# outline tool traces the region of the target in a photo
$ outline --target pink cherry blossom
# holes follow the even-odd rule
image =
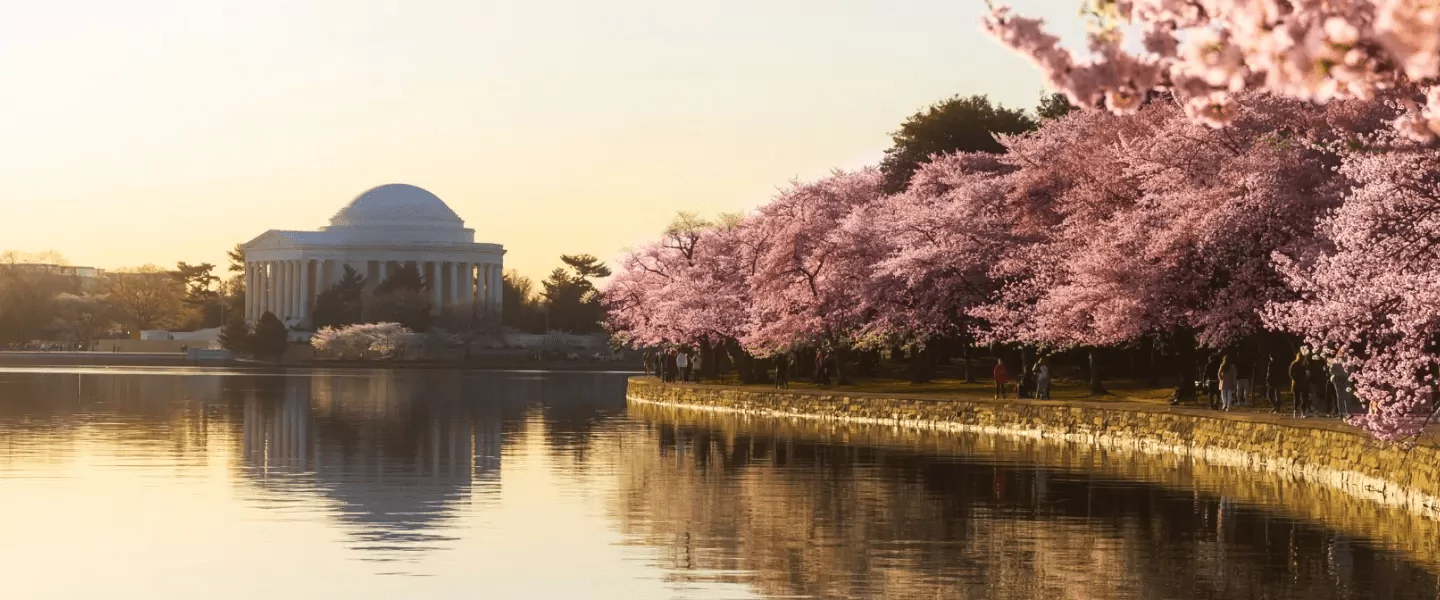
[[[1276,258],[1300,299],[1275,305],[1267,316],[1272,324],[1302,333],[1312,348],[1349,367],[1357,395],[1371,404],[1370,412],[1354,420],[1385,440],[1413,435],[1436,413],[1437,379],[1440,368],[1440,239],[1440,150],[1397,147],[1388,151],[1356,152],[1347,158],[1341,171],[1357,184],[1342,206],[1322,224],[1322,235],[1329,244],[1316,252]]]
[[[1042,21],[1017,15],[1008,6],[994,5],[983,26],[1003,44],[1030,58],[1043,72],[1048,85],[1067,94],[1078,106],[1093,107],[1103,96],[1112,112],[1129,115],[1135,108],[1125,100],[1159,90],[1174,94],[1194,121],[1216,127],[1227,125],[1235,116],[1231,95],[1245,89],[1258,89],[1298,99],[1323,103],[1338,99],[1370,99],[1389,90],[1440,76],[1440,5],[1427,0],[1342,0],[1323,2],[1308,0],[1114,0],[1114,23],[1091,30],[1089,54],[1083,56],[1061,46],[1057,37],[1047,32]],[[1421,137],[1421,125],[1432,135],[1440,133],[1440,119],[1409,118],[1396,124],[1411,137]],[[1143,31],[1143,51],[1129,52],[1122,50],[1125,32]]]

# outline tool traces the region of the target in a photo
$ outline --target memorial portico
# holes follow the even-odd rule
[[[315,231],[270,230],[243,246],[246,263],[246,320],[254,324],[268,310],[290,326],[309,324],[317,295],[341,279],[346,265],[365,276],[367,292],[399,268],[414,267],[422,275],[432,296],[432,313],[498,314],[502,309],[503,246],[496,244],[475,242],[475,230],[466,228],[463,220],[439,198],[424,189],[400,183],[378,186],[358,196],[336,214],[327,226]]]

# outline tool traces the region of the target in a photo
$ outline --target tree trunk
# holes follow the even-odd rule
[[[1102,395],[1109,393],[1104,387],[1098,359],[1096,355],[1096,350],[1092,349],[1088,352],[1090,391],[1091,395]]]
[[[845,352],[843,348],[838,348],[831,353],[834,367],[836,383],[837,386],[852,385],[854,384],[846,374],[843,368]]]
[[[1159,353],[1157,339],[1153,337],[1147,337],[1144,342],[1148,347],[1148,362],[1147,385],[1152,388],[1158,388],[1160,385],[1160,378],[1158,360]]]
[[[861,378],[872,378],[876,376],[880,359],[880,351],[863,351],[859,355],[859,362],[856,375]]]
[[[751,384],[758,383],[754,376],[753,367],[754,359],[741,347],[737,341],[731,340],[727,340],[726,345],[726,349],[736,369],[741,384]]]
[[[922,384],[931,381],[932,370],[930,368],[930,358],[933,352],[929,344],[922,346],[923,349],[912,350],[911,354],[910,375],[910,384]]]
[[[695,375],[696,381],[702,381],[708,379],[713,379],[710,374],[716,361],[712,355],[708,341],[702,340],[697,346],[697,357],[701,364]]]
[[[1178,381],[1171,403],[1192,402],[1196,397],[1195,381],[1196,377],[1196,348],[1194,336],[1187,328],[1176,332],[1175,336],[1176,358],[1176,367],[1178,371]]]
[[[962,343],[961,353],[963,364],[963,372],[964,382],[971,384],[976,383],[972,367],[970,354],[971,344],[967,341]]]

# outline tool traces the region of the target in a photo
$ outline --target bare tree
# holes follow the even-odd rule
[[[134,269],[125,269],[105,274],[104,289],[121,322],[134,330],[154,329],[177,326],[185,321],[187,311],[184,284],[178,281],[168,272],[153,265],[147,265]]]
[[[45,338],[56,323],[56,297],[65,292],[78,290],[78,284],[74,277],[66,275],[63,269],[55,265],[64,259],[52,253],[41,256],[8,251],[0,254],[0,342],[24,342]]]
[[[114,325],[114,308],[105,296],[77,295],[67,293],[59,295],[56,299],[57,316],[67,332],[75,341],[87,343],[97,339]]]

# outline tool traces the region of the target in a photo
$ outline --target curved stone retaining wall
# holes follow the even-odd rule
[[[1407,449],[1379,441],[1332,420],[1295,421],[1254,414],[1238,414],[1128,403],[947,400],[918,396],[840,395],[817,392],[777,392],[720,386],[664,384],[650,378],[631,378],[627,394],[632,401],[673,406],[696,410],[886,425],[909,428],[971,432],[1010,437],[1088,443],[1151,454],[1188,456],[1211,464],[1273,472],[1334,487],[1352,495],[1400,507],[1433,519],[1440,519],[1440,448],[1428,444]]]

